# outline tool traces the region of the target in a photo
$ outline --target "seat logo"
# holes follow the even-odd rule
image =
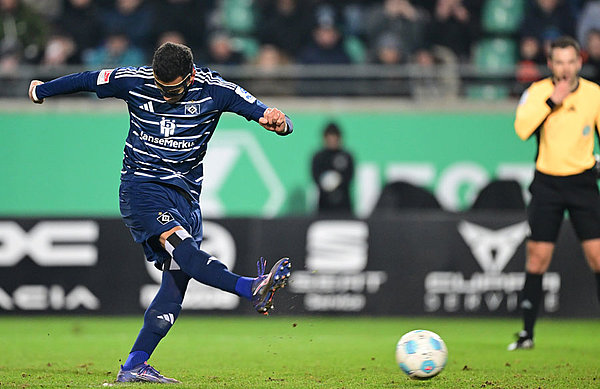
[[[18,223],[11,221],[0,222],[0,266],[14,266],[27,256],[38,265],[47,267],[56,266],[92,266],[96,264],[98,259],[98,250],[94,243],[99,239],[99,225],[93,221],[44,221],[37,223],[31,230],[25,231]]]

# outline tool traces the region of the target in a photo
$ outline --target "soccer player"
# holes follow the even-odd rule
[[[565,211],[568,210],[571,222],[580,241],[586,258],[596,278],[598,299],[600,299],[600,203],[593,151],[594,145],[594,132],[600,128],[600,86],[578,76],[582,63],[579,44],[571,37],[560,37],[551,44],[547,64],[553,76],[534,83],[524,92],[516,112],[515,131],[523,141],[535,134],[538,144],[534,178],[530,188],[532,196],[528,209],[528,216],[531,232],[527,245],[526,275],[521,305],[523,311],[524,327],[517,340],[508,346],[509,350],[533,348],[534,327],[543,294],[542,279],[550,264],[555,244]]]
[[[100,98],[115,97],[127,102],[130,118],[130,128],[125,144],[119,196],[121,214],[135,241],[142,244],[146,258],[163,271],[161,286],[156,296],[145,312],[143,326],[124,365],[122,365],[117,377],[117,382],[138,382],[176,383],[175,379],[165,377],[148,364],[147,360],[178,317],[188,283],[191,279],[248,298],[258,312],[265,314],[271,309],[274,293],[285,285],[290,275],[291,264],[288,258],[281,258],[268,273],[264,274],[266,263],[262,258],[258,261],[259,275],[254,278],[240,276],[229,271],[221,261],[200,249],[202,237],[202,221],[199,199],[203,178],[203,158],[222,112],[234,112],[279,135],[287,135],[293,132],[292,121],[277,108],[269,108],[239,86],[221,78],[218,73],[194,65],[192,52],[187,46],[166,42],[155,51],[151,67],[125,67],[72,74],[44,83],[34,79],[29,86],[29,98],[36,103],[41,103],[48,97],[83,91],[95,92]]]

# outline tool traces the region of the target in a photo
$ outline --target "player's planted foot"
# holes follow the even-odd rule
[[[257,312],[267,315],[269,310],[273,308],[272,300],[275,292],[286,285],[291,273],[291,264],[289,258],[284,257],[279,260],[272,268],[268,274],[264,274],[266,266],[266,261],[262,258],[257,262],[258,272],[258,276],[252,284],[252,303]]]
[[[159,372],[146,362],[138,365],[129,370],[124,370],[122,365],[119,371],[117,377],[116,382],[142,382],[159,383],[170,384],[181,383],[178,380],[171,378],[166,377],[160,374]]]
[[[524,330],[515,335],[519,338],[514,342],[508,345],[508,351],[511,351],[519,349],[532,349],[534,346],[533,340],[526,331],[524,331]]]

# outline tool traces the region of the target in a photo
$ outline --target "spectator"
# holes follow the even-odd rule
[[[78,63],[83,63],[83,59],[84,53],[96,47],[100,44],[102,36],[101,37],[102,30],[100,22],[98,18],[98,10],[92,0],[68,0],[65,5],[63,13],[58,19],[56,24],[64,34],[73,38],[75,44],[74,61]]]
[[[178,31],[164,31],[164,32],[160,34],[157,40],[156,48],[157,47],[161,47],[164,43],[168,42],[180,44],[187,45],[184,37],[183,34]]]
[[[63,0],[21,0],[26,4],[33,10],[42,17],[47,20],[54,20],[62,13]]]
[[[38,61],[43,49],[46,37],[46,27],[43,19],[24,3],[20,0],[0,0],[0,69],[14,71],[21,62],[32,63]]]
[[[397,65],[405,62],[405,56],[400,39],[393,33],[383,33],[377,40],[376,45],[372,54],[373,62],[378,64],[391,65]]]
[[[415,6],[408,0],[384,0],[383,7],[379,6],[374,7],[367,18],[366,29],[367,42],[369,47],[376,47],[378,38],[384,33],[393,34],[397,36],[400,41],[401,46],[407,54],[412,54],[418,49],[422,48],[425,43],[425,32],[426,12],[422,9]]]
[[[521,25],[520,37],[533,37],[541,41],[545,56],[547,54],[550,42],[561,36],[566,35],[573,36],[575,27],[574,19],[571,13],[571,9],[565,4],[560,2],[560,0],[537,0],[527,9]]]
[[[449,48],[462,62],[467,62],[470,58],[470,49],[476,34],[475,26],[478,25],[478,20],[465,3],[461,0],[437,0],[433,13],[433,17],[427,28],[427,45],[435,45]]]
[[[243,55],[234,49],[231,38],[226,32],[214,32],[209,39],[208,55],[207,62],[212,65],[238,65],[243,63],[244,59]]]
[[[585,48],[588,56],[586,65],[591,68],[590,76],[586,78],[600,85],[600,29],[593,29],[588,31]]]
[[[290,59],[280,50],[274,45],[265,44],[259,47],[258,53],[252,62],[259,68],[256,73],[259,77],[254,80],[249,82],[248,87],[253,90],[259,90],[266,94],[287,95],[293,95],[296,91],[295,85],[296,81],[288,79],[284,77],[277,77],[277,69],[281,66],[290,64]]]
[[[437,45],[428,50],[423,49],[417,51],[413,57],[413,62],[416,66],[410,80],[410,91],[412,96],[417,99],[449,99],[457,97],[460,86],[460,78],[458,68],[458,61],[455,53],[447,47]]]
[[[352,155],[342,148],[342,134],[340,129],[337,124],[332,122],[327,125],[323,132],[323,138],[324,148],[319,151],[313,156],[312,163],[312,176],[319,190],[319,197],[318,210],[320,214],[351,214],[350,184],[354,173],[354,164]]]
[[[586,4],[579,18],[577,25],[577,35],[578,41],[582,43],[582,44],[586,42],[588,36],[588,32],[593,29],[600,30],[600,1],[591,1]]]
[[[334,24],[330,22],[320,22],[314,29],[312,33],[313,41],[303,49],[298,59],[300,63],[307,64],[347,64],[351,63],[351,59],[345,50],[340,32]]]
[[[545,56],[544,56],[541,44],[535,37],[522,37],[519,46],[519,51],[520,55],[519,60],[516,66],[516,79],[518,84],[515,93],[517,95],[521,95],[528,86],[533,82],[542,78],[540,67],[545,64]]]
[[[207,49],[206,40],[208,30],[207,25],[210,12],[214,7],[215,0],[167,0],[165,1],[157,1],[157,10],[156,15],[160,16],[155,18],[153,30],[161,35],[169,31],[179,31],[182,35],[185,41],[200,57],[204,57]]]
[[[257,57],[255,59],[255,63],[260,67],[261,71],[268,72],[275,70],[278,66],[289,64],[290,61],[283,51],[279,50],[279,48],[274,45],[265,44],[260,47]]]
[[[126,34],[117,32],[108,36],[104,44],[88,53],[84,59],[86,64],[91,66],[100,67],[137,66],[144,65],[145,61],[144,53],[140,49],[133,45]]]
[[[51,36],[46,44],[44,54],[42,61],[42,65],[53,66],[75,64],[81,63],[76,55],[76,45],[74,40],[70,35],[58,33]]]
[[[298,0],[266,0],[259,8],[259,21],[257,31],[257,35],[261,44],[269,44],[274,46],[281,51],[288,57],[293,58],[297,56],[302,48],[306,46],[310,41],[310,31],[311,19],[310,8],[300,4]]]
[[[130,43],[147,53],[152,51],[152,45],[156,40],[153,34],[153,23],[154,13],[152,4],[141,0],[115,0],[114,6],[101,14],[101,20],[104,27],[104,35],[118,35],[125,34]]]

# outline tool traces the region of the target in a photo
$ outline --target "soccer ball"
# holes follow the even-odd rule
[[[445,344],[441,337],[435,333],[427,330],[414,330],[403,335],[396,345],[396,360],[402,371],[412,378],[417,379],[429,379],[439,374],[443,369],[447,361],[448,352]]]

